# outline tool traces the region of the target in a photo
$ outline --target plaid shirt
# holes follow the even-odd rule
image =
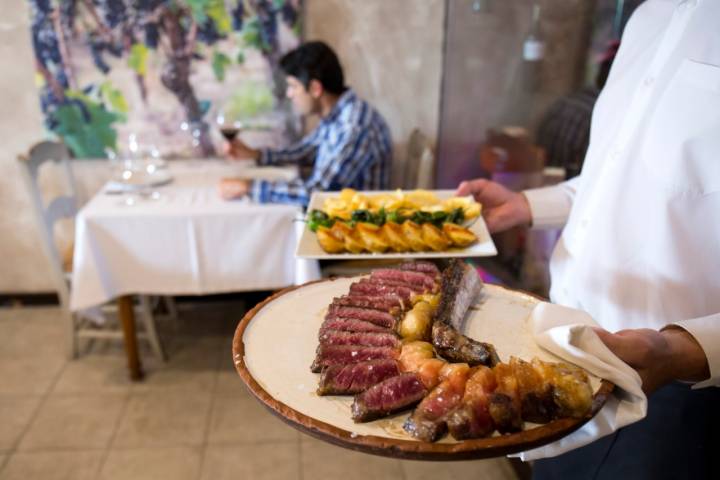
[[[366,102],[357,97],[351,90],[346,90],[341,96],[329,114],[321,120],[317,128],[298,143],[284,150],[262,150],[258,164],[263,165],[295,164],[301,166],[312,166],[312,172],[307,179],[298,179],[288,182],[257,180],[253,184],[251,193],[253,200],[262,203],[283,203],[298,204],[306,207],[314,190],[337,191],[343,188],[353,188],[357,190],[375,190],[388,188],[392,150],[392,145],[389,130],[382,116]]]

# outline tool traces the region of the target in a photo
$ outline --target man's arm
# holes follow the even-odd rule
[[[259,150],[259,155],[257,159],[257,164],[263,166],[282,165],[286,165],[290,164],[303,166],[312,165],[315,159],[318,148],[317,144],[319,133],[317,127],[313,132],[305,137],[297,143],[285,149],[263,149]]]
[[[289,182],[279,182],[257,181],[253,183],[251,194],[254,201],[262,203],[275,202],[307,205],[310,196],[314,190],[327,191],[335,191],[352,184],[359,175],[370,167],[374,159],[367,144],[367,134],[365,129],[357,132],[351,132],[336,145],[329,153],[333,160],[316,166],[308,181],[296,180]]]
[[[596,329],[598,336],[619,358],[638,371],[643,381],[643,388],[647,394],[672,381],[698,382],[695,387],[720,386],[720,313],[710,316],[682,321],[669,325],[658,331],[650,329],[639,329],[623,330],[616,333],[611,333],[601,329]]]

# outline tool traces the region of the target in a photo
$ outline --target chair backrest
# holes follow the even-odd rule
[[[57,221],[64,218],[72,218],[77,214],[78,206],[75,182],[70,163],[70,155],[68,149],[62,143],[47,141],[43,141],[32,147],[27,155],[19,155],[18,161],[27,189],[30,194],[33,208],[41,237],[41,243],[49,262],[62,307],[68,308],[69,290],[62,266],[62,259],[54,239],[54,226]],[[65,177],[68,194],[58,196],[45,203],[39,183],[40,167],[48,161],[57,163]]]
[[[404,171],[404,176],[403,189],[431,189],[434,187],[435,165],[435,157],[432,146],[428,138],[418,129],[414,129],[410,136],[407,147],[407,153]]]

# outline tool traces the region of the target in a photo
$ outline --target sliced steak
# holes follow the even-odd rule
[[[390,269],[377,269],[372,271],[371,278],[398,282],[406,284],[416,285],[428,291],[436,291],[439,283],[434,276],[420,272],[408,270]]]
[[[354,318],[360,320],[367,321],[379,325],[383,327],[392,329],[396,326],[398,319],[390,313],[372,309],[354,307],[336,306],[330,305],[326,318],[338,317],[349,318]]]
[[[412,283],[398,280],[388,279],[371,276],[366,278],[361,279],[360,282],[364,282],[386,286],[395,286],[404,287],[409,289],[415,293],[428,293],[429,289],[422,285]]]
[[[355,422],[365,422],[386,416],[392,413],[415,405],[426,395],[427,391],[419,377],[414,373],[405,373],[385,380],[371,387],[355,397],[352,407],[352,417]]]
[[[393,333],[393,329],[386,328],[373,323],[352,318],[336,317],[332,317],[326,319],[321,326],[319,334],[322,335],[323,332],[329,330],[338,330],[352,332],[370,332]]]
[[[410,298],[415,292],[411,289],[404,286],[384,285],[361,280],[361,281],[354,283],[350,286],[350,294],[353,295],[357,294],[360,295],[380,296],[391,295],[399,297],[405,302],[409,302]]]
[[[471,366],[483,365],[492,367],[499,363],[499,358],[494,346],[488,343],[479,342],[459,333],[456,329],[442,322],[434,322],[432,329],[432,343],[437,353],[442,357],[452,363],[467,363]]]
[[[453,259],[448,267],[443,271],[441,287],[441,298],[434,317],[435,322],[439,321],[452,326],[458,331],[462,331],[465,314],[482,287],[482,282],[476,271],[470,266],[458,259]]]
[[[400,348],[400,339],[395,333],[365,332],[352,332],[328,329],[321,332],[319,338],[320,344],[327,345],[359,345],[381,347]]]
[[[328,367],[334,365],[347,365],[371,360],[388,359],[396,360],[399,355],[399,350],[394,348],[384,347],[376,347],[352,345],[321,345],[317,348],[316,357],[311,367],[311,371],[318,374],[324,367]]]
[[[404,310],[407,304],[400,297],[393,295],[377,296],[345,295],[347,296],[338,297],[333,300],[332,305],[365,308],[369,308],[384,311],[393,314]]]
[[[422,261],[416,261],[414,262],[408,262],[400,264],[397,268],[401,270],[415,271],[424,273],[429,274],[433,276],[440,276],[440,271],[434,263]]]
[[[395,360],[374,360],[348,365],[336,365],[328,367],[323,371],[320,377],[319,386],[317,390],[318,395],[345,395],[361,393],[376,384],[388,378],[396,376],[400,373],[398,365]]]

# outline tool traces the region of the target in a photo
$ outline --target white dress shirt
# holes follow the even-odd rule
[[[535,227],[565,227],[551,259],[551,300],[560,304],[584,310],[610,331],[632,328],[660,328],[673,323],[687,330],[699,342],[708,359],[711,377],[695,386],[720,386],[720,0],[649,0],[638,8],[629,21],[607,83],[598,100],[593,113],[589,147],[581,176],[557,186],[526,191]]]

